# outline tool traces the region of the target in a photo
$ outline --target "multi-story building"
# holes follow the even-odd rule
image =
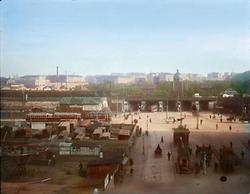
[[[221,73],[217,72],[211,72],[213,73],[208,73],[207,75],[207,79],[210,80],[223,80],[223,75]]]
[[[30,88],[35,88],[40,89],[48,85],[49,84],[49,80],[45,78],[47,77],[46,76],[34,75],[30,75],[26,76],[23,76],[17,79],[15,83],[24,84],[25,87]]]
[[[118,78],[117,76],[116,83],[119,84],[131,84],[135,83],[135,77],[131,76],[119,76]]]
[[[164,81],[173,82],[174,74],[168,73],[160,73],[159,75],[159,79],[160,81]]]
[[[50,82],[50,86],[54,86],[55,88],[59,88],[63,87],[68,89],[75,88],[77,86],[82,86],[86,85],[85,81],[83,77],[79,75],[50,75],[46,77]]]

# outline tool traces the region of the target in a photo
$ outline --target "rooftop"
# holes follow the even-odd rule
[[[98,105],[105,99],[102,97],[63,97],[60,102],[61,105]]]

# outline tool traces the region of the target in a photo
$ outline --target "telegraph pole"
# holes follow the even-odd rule
[[[206,175],[207,171],[207,170],[206,167],[207,169],[206,162],[206,152],[203,152],[203,174]]]
[[[168,101],[167,99],[166,110],[166,122],[168,119]]]

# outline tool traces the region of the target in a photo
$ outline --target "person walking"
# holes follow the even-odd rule
[[[130,174],[132,177],[134,169],[132,167],[130,170]]]
[[[203,121],[202,118],[200,121],[200,125],[202,125]]]
[[[168,157],[168,161],[170,161],[171,157],[171,153],[169,151],[167,155]]]
[[[231,132],[232,128],[231,124],[229,127],[229,131]]]
[[[216,124],[216,130],[218,130],[218,124]]]
[[[82,171],[83,167],[83,166],[81,162],[79,162],[79,167],[80,173]]]
[[[230,147],[232,150],[232,141],[230,141]]]
[[[164,142],[163,137],[162,135],[161,139],[161,143],[163,143]]]

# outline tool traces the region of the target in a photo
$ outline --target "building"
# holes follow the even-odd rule
[[[159,83],[160,79],[160,77],[158,73],[149,73],[147,76],[147,81],[151,82],[149,83],[155,84]]]
[[[28,88],[32,88],[41,89],[49,84],[49,80],[45,77],[47,76],[33,75],[29,75],[27,76],[23,76],[17,79],[15,83],[24,84],[24,86]]]
[[[173,85],[173,90],[174,90],[176,94],[176,98],[177,97],[179,98],[182,97],[183,91],[183,86],[181,76],[178,69],[177,70],[177,71],[174,76]]]
[[[110,139],[111,135],[109,130],[104,127],[99,127],[95,129],[92,135],[93,139],[97,139],[95,140],[102,139]]]
[[[120,153],[119,151],[113,154],[107,157],[106,157],[104,152],[104,157],[98,158],[99,159],[89,161],[87,165],[87,176],[88,178],[103,179],[105,178],[107,174],[113,174],[113,172],[120,168],[126,162],[123,162],[127,159],[124,154],[125,153]]]
[[[159,76],[159,80],[162,81],[173,82],[174,74],[168,73],[160,73]]]
[[[108,102],[106,97],[62,97],[60,101],[60,108],[64,109],[71,108],[77,108],[83,111],[101,111],[107,108],[108,108]]]
[[[61,142],[59,145],[59,155],[64,156],[68,155],[77,156],[96,156],[98,157],[100,155],[101,149],[98,145],[92,142],[82,141],[76,141],[78,142],[71,143]]]
[[[119,84],[131,84],[135,83],[135,78],[132,76],[119,76],[118,78],[117,76],[116,83]]]
[[[108,83],[112,84],[116,83],[117,77],[119,76],[109,75],[94,75],[92,76],[86,76],[86,80],[88,84],[93,84]]]
[[[235,90],[231,88],[229,88],[224,91],[220,93],[220,96],[224,98],[233,97],[239,95],[239,93]]]
[[[121,129],[119,130],[118,139],[121,140],[128,140],[130,137],[130,130],[125,129]]]
[[[86,85],[85,81],[83,77],[79,75],[48,75],[46,78],[48,79],[50,83],[49,86],[53,87],[57,89],[63,88],[67,89],[71,89],[77,87]]]
[[[221,73],[217,72],[211,72],[213,73],[208,73],[207,75],[207,79],[210,80],[223,80],[223,75]]]

